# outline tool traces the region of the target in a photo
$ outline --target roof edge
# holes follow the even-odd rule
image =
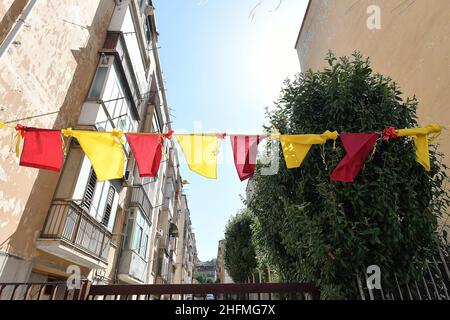
[[[298,36],[296,41],[294,49],[295,48],[297,48],[300,38],[301,35],[305,24],[305,21],[309,12],[312,1],[313,0],[309,0],[308,3],[307,8],[304,15],[303,19]]]

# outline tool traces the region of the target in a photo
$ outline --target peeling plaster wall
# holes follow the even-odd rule
[[[102,47],[115,4],[113,0],[39,0],[16,39],[20,44],[12,46],[0,61],[0,106],[7,109],[0,112],[0,122],[54,112],[54,114],[20,122],[25,125],[49,128],[59,128],[75,125],[98,63],[98,50]],[[42,170],[20,167],[12,151],[12,130],[3,128],[0,132],[0,252],[7,252],[10,260],[16,258],[24,264],[29,263],[36,253],[35,242],[43,225],[60,174]],[[0,21],[4,18],[14,1],[0,1]],[[7,267],[3,255],[0,259],[0,281]]]
[[[2,2],[0,5],[0,17],[3,17],[0,22],[0,43],[2,43],[8,34],[15,22],[20,16],[21,13],[26,6],[29,0],[2,0]]]
[[[297,50],[302,70],[312,69],[317,70],[327,65],[324,59],[329,48],[338,56],[349,55],[355,50],[359,50],[366,57],[370,57],[374,71],[390,76],[400,85],[405,97],[416,95],[419,102],[418,114],[420,123],[424,125],[438,123],[446,128],[439,139],[441,151],[445,153],[445,164],[450,167],[450,108],[448,104],[450,97],[450,1],[446,0],[358,0],[312,0],[297,44]],[[369,16],[366,9],[371,5],[378,5],[381,10],[381,30],[369,30],[366,23]]]

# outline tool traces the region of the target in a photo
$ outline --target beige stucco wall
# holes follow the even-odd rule
[[[20,122],[24,125],[51,128],[61,128],[75,124],[87,93],[98,62],[98,51],[102,46],[115,4],[113,0],[39,0],[16,39],[21,44],[12,46],[0,60],[0,95],[1,107],[6,109],[0,112],[0,121],[7,121],[47,113],[56,112],[58,113]],[[0,251],[21,259],[18,263],[24,265],[36,254],[34,243],[42,227],[60,174],[47,171],[21,167],[11,150],[11,142],[12,130],[4,129],[0,131]],[[0,20],[4,20],[5,14],[9,12],[15,1],[0,1]],[[0,273],[9,267],[2,261],[4,254],[0,256]]]
[[[445,127],[440,139],[440,150],[446,154],[445,163],[450,166],[450,52],[450,0],[359,0],[311,0],[296,46],[301,64],[302,70],[312,69],[316,70],[326,65],[324,58],[329,48],[338,56],[349,55],[355,50],[359,50],[365,56],[370,57],[374,71],[392,77],[400,86],[406,97],[416,95],[419,101],[418,118],[422,125],[437,123]],[[369,5],[378,5],[381,10],[381,29],[369,30],[366,23],[370,16],[367,12]]]
[[[365,56],[370,57],[375,71],[391,76],[401,87],[406,96],[416,95],[419,101],[419,117],[422,124],[438,123],[447,127],[440,140],[443,145],[441,149],[448,155],[450,151],[449,133],[450,125],[450,113],[448,103],[450,96],[450,0],[359,0],[311,0],[297,47],[302,70],[315,69],[325,66],[324,58],[329,48],[338,56],[349,55],[355,50],[359,50]],[[369,16],[367,9],[369,5],[378,5],[381,10],[381,30],[369,30],[366,23]],[[450,165],[450,157],[446,158],[447,165]]]

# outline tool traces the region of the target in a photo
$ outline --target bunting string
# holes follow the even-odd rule
[[[167,133],[125,133],[116,129],[110,132],[65,129],[59,130],[26,127],[19,124],[13,126],[0,122],[0,129],[10,128],[15,130],[15,152],[22,166],[55,171],[61,171],[66,147],[62,136],[75,138],[90,161],[99,181],[122,179],[126,155],[122,147],[126,139],[134,156],[141,177],[156,177],[162,160],[164,139],[172,139],[176,137],[190,169],[206,178],[217,179],[217,159],[222,140],[229,136],[232,146],[236,171],[241,181],[251,178],[255,173],[258,145],[265,139],[275,139],[280,141],[287,169],[300,168],[314,144],[322,146],[322,157],[325,163],[324,145],[332,139],[334,148],[339,137],[346,154],[331,174],[330,181],[352,183],[361,171],[370,154],[373,156],[376,150],[376,143],[381,140],[388,141],[410,136],[414,142],[417,161],[426,171],[430,171],[429,145],[438,138],[442,130],[441,126],[435,124],[420,128],[397,129],[390,127],[379,132],[365,133],[342,133],[327,131],[322,134],[303,134],[287,135],[276,133],[254,135],[221,133],[199,133],[175,134],[173,130]]]

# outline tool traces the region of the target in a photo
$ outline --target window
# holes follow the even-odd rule
[[[161,277],[166,281],[168,280],[168,258],[167,256],[163,254],[162,263]]]
[[[160,259],[159,252],[161,251],[158,251],[156,246],[155,246],[153,254],[153,260],[152,271],[153,275],[158,275],[159,273],[160,263]]]
[[[137,253],[140,253],[141,244],[143,231],[143,227],[138,225],[136,227],[136,231],[134,240],[134,244],[133,246]]]
[[[152,132],[155,133],[161,133],[162,131],[162,129],[158,118],[156,114],[153,116],[152,123]]]
[[[104,101],[105,106],[111,118],[109,121],[106,116],[96,123],[97,127],[107,131],[112,131],[114,127],[125,132],[135,132],[138,126],[138,123],[133,113],[130,100],[128,96],[124,81],[123,81],[119,67],[116,61],[112,66],[108,76],[107,82],[103,91],[102,98]],[[127,155],[130,151],[130,148],[126,140],[124,144]]]
[[[157,103],[156,107],[155,114],[157,118],[158,127],[160,131],[164,130],[164,126],[165,126],[163,118],[160,107],[162,105],[159,103]]]
[[[145,219],[140,211],[138,209],[138,214],[135,221],[135,230],[133,238],[133,245],[132,250],[144,259],[148,258],[147,257],[147,249],[149,237],[149,232],[150,228],[149,224]]]
[[[142,251],[141,255],[145,258],[146,256],[147,248],[149,237],[148,235],[145,235],[143,244],[141,246]]]
[[[144,28],[147,44],[149,51],[150,49],[150,48],[152,40],[152,34],[149,21],[147,17],[146,18],[144,24]]]
[[[142,13],[145,14],[145,7],[146,9],[147,0],[139,0],[139,7]]]
[[[91,98],[93,98],[100,99],[102,95],[109,67],[101,66],[103,67],[98,67],[94,80],[92,84],[91,89],[89,96]]]

